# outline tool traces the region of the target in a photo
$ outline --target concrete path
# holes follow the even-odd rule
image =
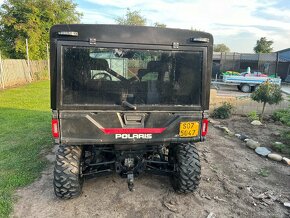
[[[283,90],[281,91],[288,95],[290,95],[290,84],[282,84],[281,89]]]

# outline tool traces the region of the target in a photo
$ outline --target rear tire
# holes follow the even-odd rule
[[[170,162],[174,165],[174,173],[171,178],[173,188],[176,192],[181,193],[190,193],[194,191],[198,187],[200,180],[201,169],[199,156],[197,150],[194,145],[190,143],[184,144],[175,144],[171,145],[169,153]]]
[[[60,146],[56,155],[56,159],[54,171],[54,190],[55,194],[58,198],[65,199],[70,199],[79,196],[81,193],[83,182],[83,177],[81,177],[81,163],[83,150],[81,146],[70,146],[60,145]]]
[[[251,91],[251,86],[248,84],[242,84],[241,87],[241,91],[245,93],[250,93]]]

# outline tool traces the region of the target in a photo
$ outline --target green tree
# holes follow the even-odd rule
[[[147,19],[141,15],[141,12],[136,10],[132,11],[128,8],[127,9],[125,16],[121,17],[119,17],[115,18],[115,22],[120,25],[126,25],[141,26],[145,26],[147,23]],[[152,25],[155,27],[157,27],[166,28],[166,24],[161,23],[157,22],[156,22]]]
[[[190,30],[193,31],[202,31],[202,30],[194,28],[191,26]]]
[[[26,58],[26,50],[25,39],[27,38],[29,42],[29,54],[31,59],[42,59],[46,57],[46,45],[49,41],[49,30],[52,25],[59,24],[79,23],[82,14],[76,11],[76,7],[77,5],[70,0],[5,0],[0,9],[0,48],[4,55],[5,56],[11,58]]]
[[[224,44],[215,44],[213,49],[215,53],[216,52],[230,52],[230,48],[228,47]]]
[[[166,28],[166,24],[161,23],[157,22],[155,22],[154,25],[154,27],[157,27]]]
[[[127,7],[127,11],[124,17],[117,17],[115,20],[116,23],[122,25],[130,25],[141,26],[145,26],[147,21],[145,17],[143,17],[140,13],[140,11],[135,11],[137,10],[132,11],[128,8]]]
[[[259,87],[251,94],[251,98],[255,101],[264,103],[263,104],[263,106],[260,118],[261,122],[263,121],[263,118],[265,107],[267,103],[271,105],[273,104],[277,104],[283,100],[282,96],[282,92],[280,86],[276,84],[271,83],[268,81],[267,81],[259,85]]]
[[[261,37],[258,41],[257,39],[256,45],[253,50],[254,50],[255,53],[269,53],[273,51],[273,48],[271,47],[274,42],[271,40],[267,40],[267,38],[265,37]]]

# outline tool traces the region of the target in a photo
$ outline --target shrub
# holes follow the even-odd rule
[[[290,130],[285,130],[287,131],[283,131],[281,137],[282,135],[282,139],[285,143],[287,148],[288,148],[288,150],[290,155]]]
[[[281,144],[277,144],[275,143],[274,142],[273,147],[276,151],[281,152],[283,153],[286,148],[286,145],[282,143]]]
[[[270,171],[266,168],[261,168],[258,172],[259,175],[263,177],[268,177],[270,173]]]
[[[286,125],[290,127],[290,107],[287,108],[289,109],[284,109],[276,111],[273,113],[272,117],[275,121],[279,121]],[[282,144],[281,146],[279,145],[275,147],[274,145],[274,149],[275,148],[281,152],[290,155],[290,130],[284,130],[281,135],[281,138],[284,143],[284,147]]]
[[[290,131],[284,131],[282,134],[283,139],[285,139],[286,143],[287,141],[290,146]]]
[[[260,84],[256,91],[255,91],[251,94],[251,98],[255,101],[264,103],[263,104],[263,106],[260,118],[261,122],[263,121],[263,116],[265,108],[265,107],[267,103],[271,105],[273,104],[277,104],[284,99],[282,97],[282,92],[280,86],[276,84],[270,83],[270,81],[263,82],[265,83]]]
[[[230,117],[232,113],[233,106],[230,103],[224,102],[223,105],[217,108],[215,108],[212,114],[213,119],[214,118],[225,119]]]
[[[283,131],[281,137],[282,141],[284,142],[284,146],[282,146],[281,151],[282,153],[290,155],[290,130],[285,130],[287,131]]]
[[[259,120],[259,117],[256,111],[252,111],[248,113],[247,116],[248,117],[250,121],[257,120]]]
[[[283,109],[281,110],[275,111],[272,116],[272,117],[275,121],[279,121],[288,126],[290,126],[290,109]]]

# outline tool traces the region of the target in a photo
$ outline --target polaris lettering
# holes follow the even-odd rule
[[[115,139],[152,139],[152,134],[115,134]]]

